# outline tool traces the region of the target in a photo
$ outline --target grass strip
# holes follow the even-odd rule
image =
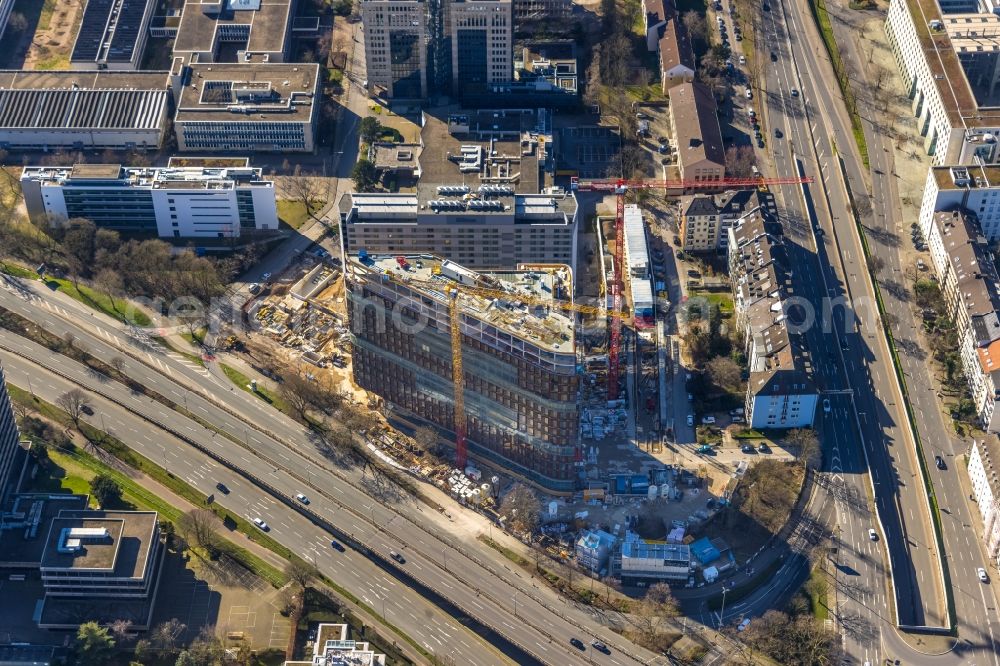
[[[24,279],[35,280],[39,279],[39,275],[35,271],[7,261],[0,262],[0,272],[12,276]]]
[[[868,149],[860,116],[858,111],[857,100],[851,87],[840,52],[839,47],[834,36],[830,17],[827,11],[825,0],[810,0],[809,4],[811,12],[819,30],[826,49],[831,60],[836,77],[849,114],[853,135],[866,169],[870,167]]]
[[[258,382],[256,391],[250,388],[250,378],[232,366],[220,362],[220,366],[227,377],[238,387],[248,393],[254,395],[287,415],[294,416],[289,409],[286,403],[278,397],[273,394]]]
[[[182,356],[186,359],[202,367],[205,367],[205,362],[200,356],[184,350],[171,343],[168,338],[161,336],[151,336],[154,341],[169,350]]]
[[[121,299],[117,302],[106,294],[82,284],[73,284],[70,280],[50,277],[46,279],[46,283],[49,287],[62,292],[81,303],[118,320],[123,320],[136,326],[149,327],[152,323],[151,319],[143,312],[135,308],[127,306],[124,311],[117,307],[119,303],[128,304],[127,300]]]

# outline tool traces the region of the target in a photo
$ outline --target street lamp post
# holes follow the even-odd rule
[[[726,594],[729,590],[724,586],[722,592],[722,606],[720,611],[719,622],[719,629],[721,629],[724,622],[724,613]]]

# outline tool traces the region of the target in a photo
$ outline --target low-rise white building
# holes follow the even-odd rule
[[[978,507],[983,526],[983,538],[988,556],[1000,567],[1000,468],[1000,443],[994,435],[987,439],[974,441],[969,454],[968,471],[975,501]]]
[[[989,241],[1000,239],[1000,165],[971,165],[967,166],[942,166],[929,169],[919,216],[919,226],[925,237],[929,237],[936,212],[955,210],[961,208],[974,213],[978,221],[980,233]]]
[[[28,215],[34,219],[64,220],[74,218],[87,218],[98,226],[125,231],[155,231],[163,238],[235,238],[245,230],[278,231],[278,222],[274,183],[264,179],[260,168],[211,168],[193,167],[171,168],[126,168],[119,165],[76,165],[72,167],[26,167],[22,172],[21,183]]]
[[[627,532],[622,547],[621,555],[620,578],[623,585],[650,584],[661,581],[686,581],[693,571],[690,547],[686,545],[644,541],[637,533]]]
[[[318,627],[316,639],[313,645],[313,655],[305,660],[284,661],[284,666],[385,666],[386,658],[384,654],[374,652],[368,642],[348,639],[348,624],[321,623]]]

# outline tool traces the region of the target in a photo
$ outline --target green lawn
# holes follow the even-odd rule
[[[185,332],[180,334],[186,341],[194,346],[200,346],[204,343],[204,339],[207,333],[207,327],[202,327],[191,333]]]
[[[727,293],[703,292],[692,292],[689,297],[692,298],[703,298],[716,307],[724,314],[730,314],[734,312],[734,304],[732,296]]]
[[[223,363],[219,363],[224,373],[235,385],[243,390],[256,396],[265,402],[273,406],[284,413],[289,413],[287,405],[278,397],[273,394],[259,383],[256,391],[251,390],[249,386],[251,379],[235,368]]]
[[[814,617],[820,621],[826,620],[829,614],[828,599],[827,601],[828,587],[827,578],[825,573],[819,565],[812,570],[809,578],[804,587],[804,592],[809,599],[811,611]]]
[[[17,264],[12,263],[8,261],[0,262],[0,272],[16,277],[27,279],[37,280],[39,276],[35,271],[26,268]]]
[[[287,224],[292,228],[297,230],[303,226],[310,218],[308,211],[302,202],[293,200],[277,200],[277,210],[279,219]],[[318,201],[312,201],[314,211],[320,209],[325,202]]]
[[[128,301],[124,299],[117,299],[113,301],[108,295],[82,284],[78,287],[69,280],[53,278],[49,278],[45,281],[50,287],[54,287],[78,301],[92,308],[117,319],[121,319],[126,316],[125,309],[133,310],[127,314],[127,320],[135,326],[149,327],[153,323],[148,316],[142,311],[128,307]]]

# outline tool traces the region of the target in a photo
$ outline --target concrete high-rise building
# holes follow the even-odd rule
[[[208,168],[192,167],[170,168],[126,168],[119,165],[78,165],[71,167],[24,167],[21,182],[28,214],[34,219],[49,217],[57,219],[86,218],[101,227],[132,231],[154,231],[164,238],[233,238],[245,231],[277,231],[279,226],[273,181],[265,180],[260,168]]]
[[[363,0],[361,10],[365,31],[367,79],[373,90],[393,99],[423,99],[435,94],[460,93],[467,90],[486,90],[492,85],[508,84],[513,79],[513,20],[511,0]]]
[[[19,433],[16,425],[14,413],[10,402],[2,367],[0,367],[0,502],[3,498],[10,478],[11,471],[18,446],[19,438]]]
[[[428,15],[426,3],[419,0],[364,0],[360,5],[365,34],[365,52],[368,82],[370,87],[384,90],[388,97],[399,99],[421,99],[426,97],[428,92]]]
[[[404,256],[362,254],[346,258],[345,275],[353,349],[353,376],[359,386],[382,397],[392,408],[408,412],[448,430],[455,430],[452,333],[448,290],[462,286],[490,290],[484,295],[459,291],[458,303],[461,319],[461,354],[464,377],[464,404],[470,458],[559,494],[577,489],[579,375],[576,370],[575,317],[553,307],[554,303],[572,298],[572,273],[568,267],[523,265],[517,270],[480,273],[427,254]],[[509,294],[509,298],[492,296],[492,292]]]
[[[457,93],[463,90],[476,89],[489,89],[489,85],[507,84],[513,77],[513,25],[511,0],[459,0],[451,3],[449,7],[452,78],[452,89]]]

